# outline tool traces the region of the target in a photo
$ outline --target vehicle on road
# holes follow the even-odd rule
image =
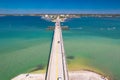
[[[60,41],[57,42],[60,43]]]

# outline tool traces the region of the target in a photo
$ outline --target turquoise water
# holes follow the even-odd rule
[[[50,26],[54,26],[54,23],[44,20],[39,17],[21,16],[7,16],[5,17],[0,17],[0,80],[9,80],[14,77],[22,73],[28,72],[35,68],[39,65],[43,65],[45,70],[48,59],[53,32],[45,30],[46,27]],[[115,80],[119,80],[120,76],[118,75],[120,74],[119,70],[120,64],[119,65],[120,57],[120,18],[104,18],[86,17],[83,17],[74,19],[69,19],[65,22],[61,24],[64,26],[65,25],[69,26],[70,30],[68,31],[63,31],[63,34],[65,49],[67,56],[73,56],[76,58],[70,61],[70,63],[74,62],[76,59],[80,59],[76,62],[81,65],[81,64],[85,66],[93,67],[113,77],[114,79]],[[80,60],[84,60],[82,61],[78,61]]]

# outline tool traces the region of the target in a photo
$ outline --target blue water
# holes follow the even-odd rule
[[[9,29],[7,30],[11,29],[9,30],[16,29],[32,29],[30,28],[35,29],[43,29],[49,26],[54,26],[54,23],[46,20],[44,20],[40,17],[34,16],[2,16],[4,17],[0,17],[0,29]],[[89,17],[82,17],[80,18],[76,18],[65,20],[67,21],[62,24],[62,25],[66,25],[70,27],[71,28],[77,28],[81,27],[85,29],[83,30],[94,30],[102,28],[107,28],[116,27],[117,31],[119,29],[120,31],[120,20],[119,16],[118,18],[105,18]]]
[[[46,20],[43,20],[41,17],[37,16],[1,16],[0,19],[0,80],[9,80],[15,76],[21,73],[23,73],[30,69],[34,67],[41,62],[40,61],[39,59],[46,61],[47,61],[48,56],[46,56],[49,52],[50,43],[51,41],[53,32],[52,31],[48,31],[45,29],[49,26],[54,26],[54,23]],[[91,38],[89,37],[84,37],[85,36],[92,36],[92,38],[97,41],[100,41],[99,39],[97,40],[96,37],[99,37],[105,38],[105,40],[110,39],[111,43],[113,42],[118,44],[111,45],[111,49],[114,45],[117,53],[119,52],[118,47],[119,47],[120,35],[120,18],[107,18],[87,17],[82,17],[80,18],[67,19],[64,23],[61,23],[62,26],[69,26],[70,30],[68,31],[63,31],[63,35],[65,42],[65,44],[70,43],[75,40],[77,41],[81,40],[81,36],[85,38],[82,39],[86,39],[82,41],[84,42],[87,38],[89,42]],[[118,79],[115,80],[119,80],[119,73],[116,69],[116,66],[112,65],[113,66],[109,68],[109,65],[108,68],[112,71],[110,71]],[[28,56],[35,56],[33,61],[31,57],[30,60],[31,61],[33,62],[33,64],[30,64],[28,58],[27,60]],[[67,52],[72,52],[70,51],[72,47],[73,46],[65,45],[69,48],[65,48],[67,49]],[[21,58],[25,59],[24,62],[26,65],[19,66],[20,64],[18,63],[22,63]],[[117,60],[113,59],[114,62],[119,61],[119,59]],[[104,39],[99,38],[103,41],[101,42],[104,42]],[[80,44],[76,43],[78,47],[79,47]],[[18,57],[14,60],[14,56]],[[41,51],[41,55],[38,56],[38,55]],[[46,48],[48,51],[43,50]],[[33,50],[31,50],[31,47],[33,47]],[[76,52],[79,52],[79,50],[76,50]],[[95,62],[99,62],[99,58],[98,57],[98,61]],[[73,45],[75,49],[75,47],[76,45]],[[109,60],[105,60],[109,62],[110,58]],[[118,46],[117,48],[116,50],[116,46]],[[106,58],[108,55],[104,58],[106,59]],[[118,55],[118,59],[119,57],[120,55]],[[85,47],[83,50],[88,46]],[[46,64],[47,62],[43,63]],[[94,39],[93,36],[94,36],[95,36]],[[21,55],[21,56],[18,55],[22,54]],[[105,64],[108,62],[104,63]],[[119,64],[117,65],[120,66]],[[39,48],[40,46],[40,50]],[[41,56],[42,54],[42,58]],[[10,61],[10,65],[9,63]],[[2,65],[2,69],[1,67]],[[118,67],[117,68],[118,69],[119,69]]]
[[[32,30],[36,29],[34,30],[39,29],[43,29],[49,26],[53,26],[55,24],[53,23],[52,22],[41,19],[41,17],[37,17],[33,16],[35,17],[23,16],[25,17],[18,16],[12,17],[14,16],[6,16],[4,17],[0,17],[0,29],[11,30],[17,29],[18,30],[22,30],[20,29],[25,30],[29,30],[34,29]]]

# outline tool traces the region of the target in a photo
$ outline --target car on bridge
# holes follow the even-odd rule
[[[60,43],[60,41],[57,42]]]

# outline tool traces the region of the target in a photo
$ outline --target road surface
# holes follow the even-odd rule
[[[68,74],[66,64],[66,60],[64,50],[64,48],[62,36],[62,32],[60,24],[60,21],[59,16],[56,20],[55,28],[54,32],[54,36],[53,39],[51,52],[50,57],[48,68],[46,78],[46,80],[68,80]]]

